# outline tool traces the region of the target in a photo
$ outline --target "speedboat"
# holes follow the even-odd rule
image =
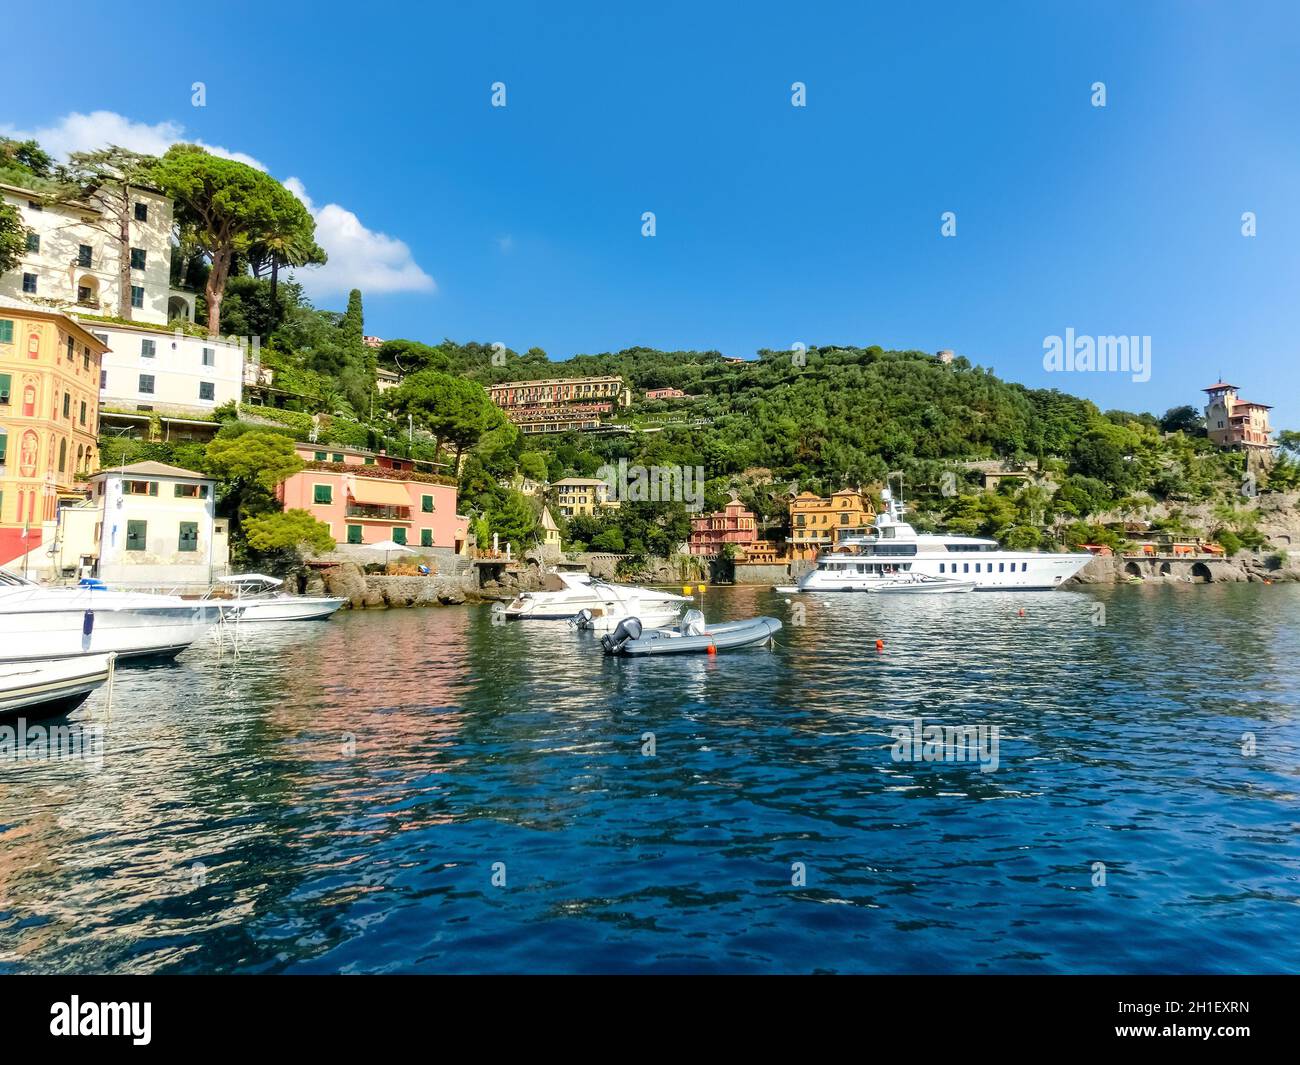
[[[574,628],[585,631],[608,632],[616,628],[625,618],[634,617],[646,628],[659,628],[671,626],[678,622],[681,608],[672,604],[642,608],[637,604],[625,604],[619,603],[583,609],[569,621]]]
[[[15,662],[0,664],[0,716],[22,712],[25,716],[40,717],[67,714],[83,703],[90,693],[108,679],[111,669],[110,654],[97,654],[42,661]]]
[[[878,516],[869,536],[843,538],[836,549],[819,555],[814,569],[805,574],[794,587],[779,586],[777,592],[919,591],[898,583],[912,577],[971,584],[974,591],[1023,590],[1051,590],[1060,586],[1092,560],[1091,553],[1058,553],[1006,550],[995,540],[951,534],[919,533],[903,519],[904,506],[886,487],[881,494],[886,506]],[[954,591],[959,589],[948,587],[934,590]]]
[[[101,586],[45,587],[0,569],[0,661],[4,663],[116,652],[120,659],[174,657],[203,635],[221,615],[217,605],[173,596],[109,590]]]
[[[714,654],[718,650],[758,645],[772,640],[775,633],[783,627],[777,618],[761,617],[726,623],[708,624],[700,610],[689,610],[678,626],[656,629],[644,628],[636,618],[628,618],[621,622],[614,631],[601,638],[602,647],[607,655],[640,656],[686,653]]]
[[[549,589],[520,593],[504,610],[504,617],[515,620],[568,620],[585,608],[592,609],[623,605],[633,614],[638,610],[662,609],[669,603],[690,601],[688,597],[642,587],[610,583],[585,573],[560,572],[548,575]]]
[[[338,597],[312,597],[288,595],[277,591],[283,584],[282,580],[262,574],[246,574],[225,578],[221,583],[230,586],[234,598],[215,601],[227,619],[241,623],[325,620],[332,616],[348,600]]]

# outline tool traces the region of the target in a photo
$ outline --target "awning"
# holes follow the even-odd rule
[[[372,505],[384,505],[410,508],[412,503],[404,485],[385,481],[367,479],[358,477],[353,479],[349,487],[350,494],[357,503]]]

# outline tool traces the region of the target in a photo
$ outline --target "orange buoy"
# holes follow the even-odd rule
[[[883,652],[884,648],[883,640],[877,639],[875,644],[877,652]]]
[[[716,646],[711,643],[707,648],[707,655],[716,655]]]
[[[1021,608],[1018,613],[1019,618],[1020,617],[1025,617],[1025,612],[1023,608]]]

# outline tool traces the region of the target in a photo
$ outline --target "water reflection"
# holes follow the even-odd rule
[[[1102,971],[1284,969],[1297,963],[1296,848],[1300,588],[1247,586],[901,598],[830,595],[794,601],[760,588],[711,589],[705,613],[721,620],[769,613],[787,623],[772,648],[658,659],[606,659],[593,636],[548,623],[495,624],[484,608],[343,614],[329,623],[243,632],[238,646],[194,648],[168,669],[121,671],[110,718],[99,692],[76,717],[107,724],[103,769],[65,761],[0,764],[0,965],[5,970],[221,971],[926,970]],[[1001,734],[998,772],[955,762],[895,762],[890,728],[919,716],[942,723],[997,725]],[[1107,863],[1108,888],[1091,887],[1092,862]],[[492,886],[493,863],[504,863],[508,887]],[[791,884],[792,862],[805,863],[807,884]],[[1256,754],[1242,755],[1243,734],[1256,737]]]

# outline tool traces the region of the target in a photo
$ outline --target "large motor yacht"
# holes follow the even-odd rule
[[[0,663],[116,652],[120,658],[173,658],[201,636],[220,616],[220,608],[213,602],[189,601],[176,596],[114,591],[98,587],[45,587],[0,569]]]
[[[1086,553],[1057,553],[1005,550],[996,540],[957,535],[919,533],[903,519],[904,506],[888,488],[881,492],[885,505],[869,535],[842,539],[837,549],[820,555],[815,568],[798,580],[797,591],[870,591],[909,575],[954,582],[973,582],[975,591],[1055,589],[1084,567],[1093,557]]]

